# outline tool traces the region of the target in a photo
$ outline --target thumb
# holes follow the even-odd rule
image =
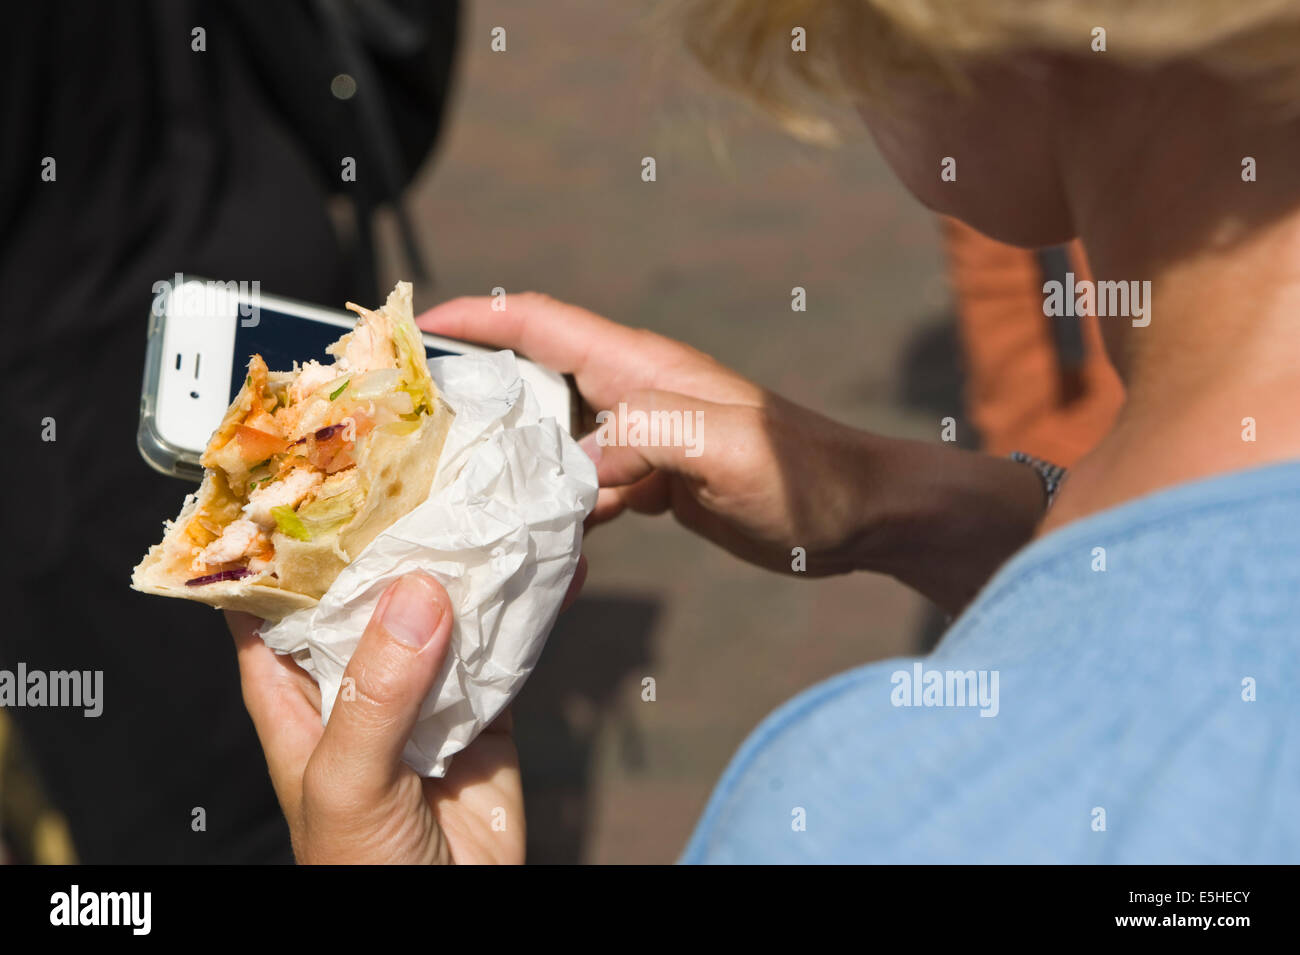
[[[720,424],[727,407],[672,392],[640,390],[628,394],[612,408],[597,412],[597,428],[581,440],[580,445],[596,464],[601,487],[617,487],[636,483],[655,470],[663,470],[689,477],[702,478],[701,458],[704,448],[705,421],[711,419]]]
[[[385,591],[346,669],[343,684],[313,757],[330,776],[381,789],[391,782],[398,767],[401,753],[417,718],[423,699],[433,684],[447,654],[453,620],[450,600],[444,588],[427,573],[410,573],[398,579]]]

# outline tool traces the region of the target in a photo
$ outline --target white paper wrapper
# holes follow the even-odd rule
[[[594,465],[564,428],[550,418],[540,419],[538,405],[511,352],[431,359],[428,366],[444,398],[455,412],[428,500],[376,537],[341,573],[316,607],[293,613],[261,634],[269,648],[292,655],[321,685],[323,720],[327,722],[347,664],[382,592],[399,576],[416,569],[431,573],[445,586],[456,611],[449,658],[421,709],[419,720],[402,756],[406,762],[423,776],[444,776],[450,760],[507,706],[536,664],[570,582],[581,552],[582,522],[595,504],[597,485]]]

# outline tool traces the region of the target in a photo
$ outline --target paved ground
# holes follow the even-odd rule
[[[959,413],[945,280],[935,221],[896,184],[862,132],[830,153],[795,143],[719,95],[639,18],[638,5],[551,0],[545,4],[483,0],[470,4],[459,91],[442,153],[420,179],[411,208],[438,274],[438,288],[417,290],[422,306],[454,294],[536,289],[691,342],[780,392],[849,423],[897,435],[936,437],[941,416]],[[796,692],[843,669],[915,648],[928,621],[927,605],[890,580],[865,576],[824,581],[786,580],[746,566],[663,520],[631,517],[593,534],[586,548],[592,567],[584,598],[556,627],[541,665],[515,708],[529,807],[531,861],[668,862],[679,853],[714,783],[741,740],[767,712]],[[808,313],[790,312],[790,288],[808,288]],[[489,52],[489,30],[506,27],[508,52]],[[657,158],[658,182],[640,181],[643,156]],[[640,701],[644,676],[657,680],[657,702]]]

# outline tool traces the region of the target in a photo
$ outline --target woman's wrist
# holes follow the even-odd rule
[[[963,609],[1004,561],[1030,540],[1043,513],[1043,493],[1040,479],[1029,467],[1011,460],[930,443],[862,435],[858,468],[861,509],[853,538],[854,562],[859,569],[890,574],[954,615]]]

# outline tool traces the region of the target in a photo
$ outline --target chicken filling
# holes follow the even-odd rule
[[[361,317],[357,327],[327,350],[336,360],[330,365],[311,360],[292,373],[270,374],[260,355],[252,356],[244,385],[201,459],[213,473],[215,495],[190,519],[184,537],[190,552],[190,585],[275,571],[275,533],[306,541],[339,528],[353,517],[365,497],[356,468],[367,438],[378,430],[404,435],[418,430],[422,416],[433,412],[434,392],[424,364],[423,347],[414,329],[395,328],[386,314],[352,307]]]

